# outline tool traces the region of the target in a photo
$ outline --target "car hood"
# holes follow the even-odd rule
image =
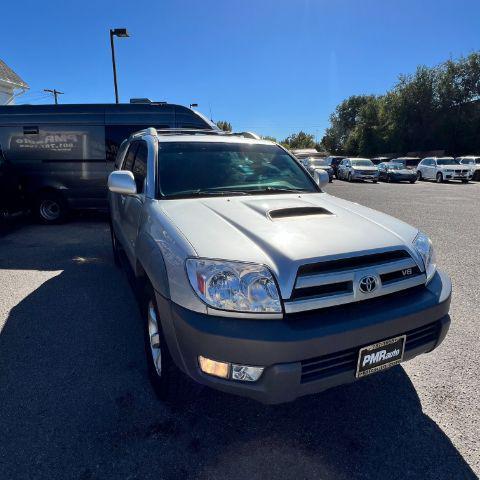
[[[450,164],[448,165],[441,165],[437,166],[438,168],[443,169],[459,169],[457,170],[468,168],[468,167],[460,165],[454,164]]]
[[[302,194],[291,194],[166,200],[155,202],[159,213],[168,217],[185,237],[199,257],[253,262],[267,265],[280,280],[282,295],[287,295],[292,289],[298,267],[303,264],[317,261],[325,257],[335,258],[342,255],[363,252],[369,250],[388,249],[403,246],[410,247],[418,231],[414,228],[387,215],[323,193]]]

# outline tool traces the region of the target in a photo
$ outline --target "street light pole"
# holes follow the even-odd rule
[[[116,63],[115,56],[114,41],[113,36],[122,37],[129,37],[129,34],[125,28],[119,28],[115,29],[109,29],[110,38],[111,52],[113,72],[114,81],[115,99],[115,103],[118,104],[119,102],[118,89],[117,80]]]
[[[45,92],[48,92],[53,94],[54,96],[54,100],[56,105],[58,105],[58,95],[64,94],[64,92],[59,91],[55,89],[44,89]]]

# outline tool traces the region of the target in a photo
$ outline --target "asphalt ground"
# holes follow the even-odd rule
[[[328,192],[386,212],[417,226],[430,235],[436,247],[438,263],[451,275],[454,287],[451,330],[440,349],[353,384],[277,406],[267,406],[204,388],[196,389],[194,395],[171,405],[158,402],[148,383],[140,315],[126,276],[113,265],[107,222],[102,218],[76,219],[62,226],[19,225],[0,239],[0,479],[158,479],[475,479],[480,472],[480,367],[479,286],[480,184],[353,184],[337,181],[327,187]]]

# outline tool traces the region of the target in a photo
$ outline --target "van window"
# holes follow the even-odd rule
[[[0,142],[3,146],[6,159],[12,162],[29,162],[33,161],[54,162],[105,162],[105,150],[104,127],[92,125],[46,125],[32,125],[5,127],[0,128]]]

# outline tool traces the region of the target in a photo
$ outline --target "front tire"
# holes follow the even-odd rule
[[[436,176],[436,182],[439,183],[443,183],[444,180],[443,177],[442,173],[438,172]]]
[[[176,366],[170,354],[163,332],[158,308],[153,289],[149,286],[144,296],[142,307],[142,314],[144,318],[145,349],[147,361],[149,380],[156,395],[161,401],[175,400],[179,395],[178,389],[182,382],[191,382]]]
[[[422,175],[421,171],[417,171],[417,179],[418,181],[422,181],[424,180]]]
[[[35,202],[35,215],[40,222],[46,224],[58,224],[62,223],[66,220],[68,213],[68,208],[67,203],[61,194],[53,191],[46,191],[39,194]]]

